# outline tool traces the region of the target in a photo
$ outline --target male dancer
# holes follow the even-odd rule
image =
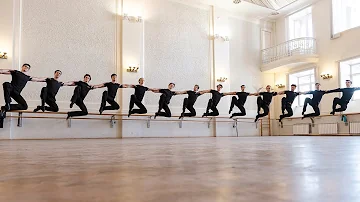
[[[267,116],[269,112],[269,105],[271,104],[273,96],[276,96],[277,94],[277,92],[270,92],[272,86],[268,85],[266,87],[266,92],[262,92],[257,94],[257,95],[261,95],[264,97],[262,98],[259,96],[257,99],[258,111],[258,115],[256,117],[255,121],[256,123],[259,118]],[[260,114],[260,108],[263,108],[264,112],[263,114]]]
[[[294,92],[297,86],[294,84],[291,85],[291,90],[289,91],[283,91],[278,93],[278,95],[280,95],[285,94],[286,96],[287,97],[283,97],[281,103],[282,101],[282,108],[281,106],[282,111],[282,115],[280,115],[279,122],[281,122],[283,118],[289,117],[293,116],[293,112],[292,107],[291,107],[294,100],[300,93],[296,92]],[[287,114],[285,114],[285,109],[287,112]]]
[[[313,95],[312,99],[308,98],[306,98],[304,103],[302,115],[303,115],[302,119],[309,117],[311,118],[312,117],[319,116],[320,114],[320,110],[318,105],[319,105],[323,95],[327,93],[327,91],[320,90],[320,83],[316,83],[315,86],[316,91],[311,91],[304,93],[307,94],[311,94]],[[309,114],[305,114],[306,110],[308,104],[313,107],[314,113]]]
[[[199,89],[199,85],[195,84],[193,90],[185,91],[184,90],[183,94],[188,94],[188,98],[184,98],[183,105],[183,107],[181,115],[179,118],[180,119],[184,117],[192,117],[196,116],[196,110],[194,109],[194,105],[197,99],[200,95],[203,95],[198,91]],[[189,113],[185,113],[185,109],[187,109],[191,112]]]
[[[347,106],[351,99],[353,95],[356,90],[360,90],[360,87],[352,88],[351,89],[352,81],[348,80],[346,80],[346,88],[340,88],[328,91],[327,93],[340,92],[342,92],[342,97],[340,98],[336,97],[333,101],[332,111],[330,114],[334,115],[336,111],[337,112],[342,112],[346,110],[347,108]],[[336,108],[337,105],[340,105],[340,108]]]
[[[157,89],[152,92],[158,93],[162,93],[159,100],[159,108],[157,113],[155,113],[155,118],[158,116],[171,117],[171,112],[168,106],[173,95],[182,94],[179,92],[170,91],[175,87],[175,85],[174,83],[170,83],[167,89]],[[162,110],[163,108],[165,112],[160,111]]]
[[[4,74],[11,75],[12,79],[11,83],[7,82],[3,83],[5,106],[1,107],[1,108],[0,118],[4,119],[6,115],[6,111],[19,110],[24,110],[28,109],[28,106],[25,100],[21,95],[21,93],[28,81],[39,82],[45,82],[45,78],[32,77],[28,75],[27,74],[31,67],[29,64],[23,64],[21,70],[22,71],[6,69],[2,69],[0,70],[0,74]],[[16,104],[10,104],[12,100],[10,99],[12,98],[18,103]]]
[[[115,100],[116,95],[119,88],[126,88],[129,86],[125,84],[123,85],[122,85],[116,82],[117,78],[117,76],[116,74],[112,74],[111,77],[111,82],[109,82],[93,86],[93,89],[107,87],[107,91],[104,91],[102,95],[102,99],[99,111],[100,113],[101,114],[102,114],[104,110],[116,110],[120,109],[120,107],[118,103]],[[107,102],[111,105],[110,106],[106,106],[106,102]]]
[[[131,86],[135,89],[135,93],[132,95],[131,96],[130,100],[128,117],[129,117],[133,114],[145,114],[147,113],[147,109],[146,108],[142,103],[142,101],[144,97],[146,91],[153,91],[156,89],[151,89],[144,86],[143,86],[145,81],[143,77],[138,80],[139,84],[137,85],[135,85]],[[134,105],[136,105],[140,108],[138,109],[133,109]]]
[[[70,108],[72,108],[75,103],[78,107],[79,107],[81,111],[76,111],[68,112],[68,114],[67,119],[69,119],[71,117],[80,116],[84,116],[88,114],[87,108],[86,107],[84,103],[84,100],[87,95],[89,91],[93,89],[93,87],[88,84],[90,82],[91,78],[92,77],[88,74],[85,74],[84,77],[83,81],[78,81],[74,83],[76,86],[74,90],[74,93],[71,99]]]
[[[201,91],[201,94],[207,93],[211,93],[213,98],[209,99],[206,111],[203,115],[202,117],[211,116],[218,116],[219,114],[219,110],[218,112],[217,106],[221,99],[224,95],[225,94],[221,93],[220,92],[223,87],[221,84],[218,84],[217,86],[217,90],[211,90]],[[209,111],[211,108],[212,112],[210,113]]]
[[[56,105],[56,100],[55,98],[61,86],[73,86],[75,82],[70,82],[66,83],[60,82],[58,80],[62,74],[61,70],[56,70],[54,73],[54,77],[52,78],[46,78],[45,81],[47,84],[47,86],[42,88],[40,96],[41,100],[41,106],[37,106],[37,108],[33,111],[36,112],[40,110],[45,111],[49,111],[58,112],[59,110],[57,103]],[[50,106],[45,106],[45,103],[49,105]]]
[[[244,116],[246,115],[246,111],[244,107],[244,105],[246,101],[248,96],[254,96],[258,94],[254,93],[251,93],[245,92],[245,85],[241,85],[241,92],[234,92],[224,93],[225,96],[229,95],[236,95],[238,96],[238,100],[236,97],[237,96],[233,96],[232,99],[229,111],[229,113],[230,115],[235,105],[240,109],[241,113],[233,113],[230,118],[232,118],[236,116]]]

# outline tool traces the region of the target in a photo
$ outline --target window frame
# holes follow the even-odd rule
[[[297,84],[296,82],[297,88],[297,92],[301,92],[300,90],[300,86],[309,86],[310,91],[315,90],[315,88],[314,86],[317,81],[316,80],[316,67],[312,67],[310,68],[309,68],[301,70],[294,72],[289,73],[287,77],[289,85],[288,86],[289,90],[291,87],[292,83],[290,83],[290,77],[295,74],[312,70],[314,72],[311,74],[304,75],[297,77],[296,76]],[[296,103],[295,107],[303,107],[304,103],[302,102],[301,101],[300,96],[304,96],[309,97],[312,95],[300,95],[296,98],[297,100],[297,105]],[[310,77],[310,83],[307,83],[299,84],[299,78],[303,78],[304,77]],[[311,80],[312,75],[314,78],[314,80]],[[293,105],[295,103],[294,101]]]
[[[313,12],[312,5],[309,5],[309,6],[302,8],[296,11],[289,14],[285,17],[286,29],[286,35],[287,41],[292,40],[299,38],[312,37],[314,37],[314,29],[313,16]],[[310,15],[311,21],[311,29],[312,31],[311,36],[307,36],[299,37],[291,39],[290,24],[290,17],[295,14],[303,11],[307,9],[311,9],[309,10],[312,12],[307,15],[306,16]],[[293,29],[295,29],[295,28],[294,26]],[[295,30],[294,30],[294,34],[295,32]],[[301,18],[296,18],[299,19]]]
[[[353,66],[360,66],[360,62],[357,63],[349,65],[350,67],[350,73],[349,77],[351,78],[348,78],[352,81],[354,81],[354,76],[360,76],[360,72],[358,73],[353,73]],[[341,66],[339,61],[339,65],[340,79],[340,87],[343,88],[343,83],[346,81],[341,81]],[[359,98],[356,98],[355,93],[357,92],[355,92],[351,99],[351,101],[353,101],[360,100],[360,95]],[[353,60],[351,59],[343,61],[342,62],[347,62],[345,61]],[[358,58],[353,58],[353,59],[357,59]],[[360,58],[359,56],[358,59],[359,58]]]
[[[330,37],[331,39],[335,39],[339,37],[340,37],[340,35],[349,31],[351,31],[355,29],[359,29],[360,28],[360,24],[357,26],[350,28],[344,30],[339,32],[335,33],[334,28],[334,11],[333,13],[334,6],[334,2],[335,1],[331,0],[330,9],[330,14],[331,30]]]

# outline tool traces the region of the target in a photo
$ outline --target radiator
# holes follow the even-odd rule
[[[293,125],[293,135],[309,135],[310,133],[310,124],[295,124],[297,125]]]
[[[333,134],[338,134],[338,124],[336,123],[332,123],[328,124],[319,124],[318,131],[319,129],[319,133],[320,135],[322,134],[326,135]]]
[[[350,123],[350,134],[360,134],[360,123]]]

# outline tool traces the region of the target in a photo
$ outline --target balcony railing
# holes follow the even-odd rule
[[[305,38],[299,38],[288,41],[267,49],[262,50],[262,64],[266,64],[288,57],[298,55],[309,55],[316,54],[316,39],[307,37]]]

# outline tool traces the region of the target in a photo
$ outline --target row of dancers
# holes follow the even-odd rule
[[[43,111],[59,112],[59,108],[56,102],[56,96],[59,90],[63,86],[76,86],[70,102],[70,109],[75,103],[81,110],[68,112],[67,118],[88,115],[88,110],[83,102],[90,90],[101,88],[108,88],[103,93],[99,113],[102,114],[104,110],[117,110],[121,108],[115,100],[118,88],[135,88],[135,93],[131,95],[128,114],[129,118],[132,114],[146,114],[147,110],[142,101],[146,92],[150,91],[161,94],[159,101],[159,106],[158,110],[155,114],[154,119],[158,116],[171,117],[171,111],[168,105],[174,95],[186,94],[189,96],[183,100],[182,112],[179,118],[196,116],[196,111],[194,106],[198,97],[209,92],[213,96],[208,100],[206,111],[202,117],[214,116],[218,116],[219,112],[217,106],[223,96],[233,95],[232,96],[229,112],[230,115],[236,105],[240,112],[232,114],[230,118],[246,116],[245,104],[248,96],[257,96],[257,114],[255,122],[260,118],[268,115],[270,105],[274,96],[281,95],[285,95],[281,101],[281,105],[282,113],[279,118],[280,123],[284,118],[293,116],[292,104],[297,96],[301,94],[311,94],[313,98],[306,98],[302,111],[303,118],[319,116],[320,114],[319,105],[323,95],[336,92],[342,92],[342,98],[334,97],[331,115],[336,113],[345,111],[355,91],[360,89],[360,88],[351,88],[352,82],[346,79],[346,88],[339,88],[332,90],[320,90],[320,83],[315,83],[315,91],[301,92],[295,92],[297,86],[293,84],[289,90],[278,92],[272,92],[270,85],[266,86],[266,90],[262,92],[249,93],[245,91],[245,85],[240,86],[242,91],[221,93],[223,87],[220,83],[216,86],[216,90],[213,89],[200,91],[199,85],[195,85],[192,90],[182,91],[172,91],[176,83],[170,83],[166,89],[149,88],[144,86],[144,78],[140,78],[137,85],[126,84],[122,84],[117,83],[117,74],[111,74],[111,81],[96,85],[89,85],[91,78],[90,74],[85,74],[82,81],[76,81],[64,82],[58,81],[62,74],[60,70],[55,70],[53,78],[48,78],[32,77],[27,74],[31,67],[29,64],[23,64],[21,71],[6,69],[0,69],[0,74],[7,74],[12,76],[12,81],[3,83],[5,105],[1,107],[0,118],[2,121],[6,116],[6,111],[23,110],[27,110],[28,106],[21,93],[28,81],[37,82],[46,82],[46,86],[42,88],[40,94],[41,104],[34,109],[34,112]],[[306,109],[309,104],[315,112],[310,114],[305,114]],[[13,98],[18,104],[11,104]],[[134,109],[135,104],[139,109]],[[263,109],[263,113],[259,112]],[[186,109],[189,111],[187,114]]]

